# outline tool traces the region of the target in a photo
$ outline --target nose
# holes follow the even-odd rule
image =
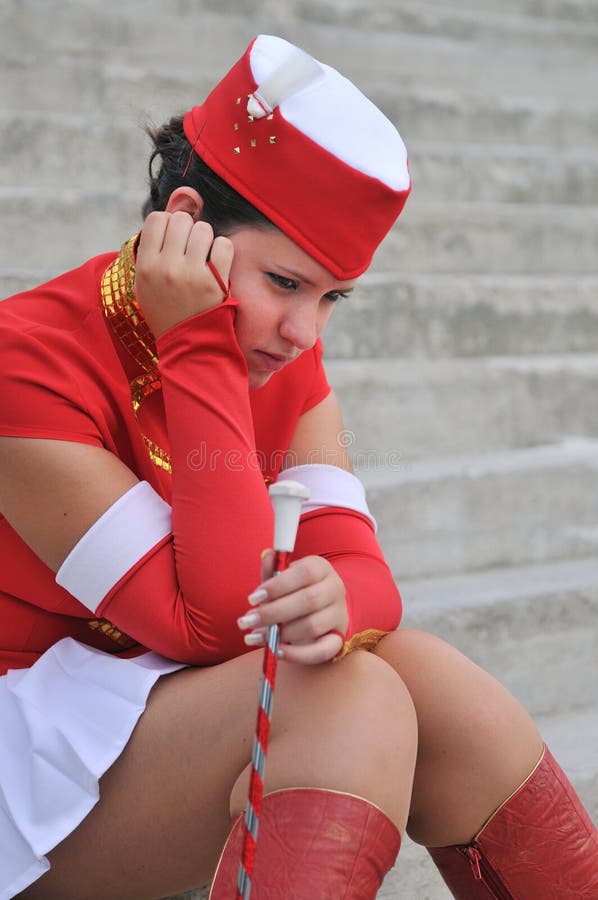
[[[281,336],[299,350],[307,350],[314,346],[318,336],[318,308],[311,303],[303,303],[294,301],[287,310],[279,328]]]

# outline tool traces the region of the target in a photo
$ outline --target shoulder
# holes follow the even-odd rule
[[[88,261],[80,267],[65,273],[28,291],[13,295],[0,302],[0,352],[3,358],[2,377],[12,379],[21,366],[31,365],[31,372],[66,372],[77,365],[77,360],[98,353],[108,333],[103,320],[100,292],[100,278],[115,254],[105,254]]]
[[[10,296],[0,302],[0,326],[3,332],[17,329],[22,332],[36,327],[52,329],[58,331],[73,331],[78,329],[90,311],[100,307],[100,282],[103,273],[116,254],[108,253],[93,258],[83,264],[31,289]]]
[[[0,433],[4,435],[56,438],[100,443],[95,423],[97,410],[111,409],[107,379],[117,359],[101,308],[99,289],[99,280],[111,256],[93,259],[83,266],[29,291],[15,295],[0,303]]]

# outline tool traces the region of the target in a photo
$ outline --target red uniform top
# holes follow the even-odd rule
[[[233,331],[235,300],[226,302],[167,331],[158,341],[160,387],[146,362],[153,357],[136,331],[131,337],[129,321],[107,316],[101,288],[102,277],[116,256],[107,253],[33,290],[0,303],[0,435],[77,441],[102,447],[117,455],[139,478],[147,481],[173,508],[173,535],[151,558],[145,559],[108,596],[95,615],[55,582],[55,576],[0,516],[0,672],[29,665],[57,640],[68,635],[100,649],[130,655],[148,647],[180,660],[201,664],[216,662],[245,651],[235,618],[246,610],[246,597],[259,581],[259,551],[271,542],[271,511],[264,483],[275,479],[300,416],[329,394],[319,343],[270,379],[264,387],[250,392],[246,386],[246,365]],[[401,614],[395,597],[381,619],[367,615],[364,624],[387,629],[395,627]],[[336,538],[330,554],[341,557],[345,549]],[[314,551],[305,531],[301,555]],[[101,625],[104,614],[117,628]]]

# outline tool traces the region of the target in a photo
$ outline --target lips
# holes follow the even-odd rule
[[[281,369],[295,358],[295,356],[286,356],[278,354],[273,354],[260,350],[255,350],[254,353],[257,357],[259,361],[259,368],[265,371],[275,372]]]

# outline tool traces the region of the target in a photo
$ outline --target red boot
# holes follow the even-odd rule
[[[373,900],[384,877],[394,863],[400,847],[401,838],[398,829],[382,811],[363,799],[343,793],[311,788],[297,788],[276,791],[263,797],[251,895],[253,900]],[[234,900],[243,840],[243,817],[239,816],[233,824],[219,862],[208,900]]]
[[[464,900],[488,900],[493,897],[499,900],[598,900],[598,833],[573,788],[546,747],[542,758],[530,776],[497,810],[469,845],[438,848],[429,848],[429,852],[454,897]]]

